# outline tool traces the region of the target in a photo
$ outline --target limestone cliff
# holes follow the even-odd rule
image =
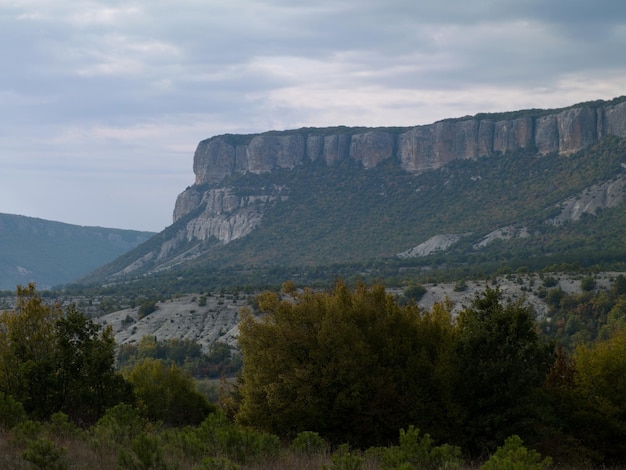
[[[256,195],[240,197],[221,184],[226,177],[236,174],[268,172],[278,168],[293,168],[306,160],[323,162],[329,166],[345,159],[352,159],[361,163],[364,168],[374,168],[385,160],[395,158],[407,172],[416,173],[439,168],[456,159],[473,159],[492,156],[520,149],[532,149],[541,154],[556,152],[563,155],[568,155],[590,145],[601,137],[610,134],[626,137],[626,98],[622,97],[609,102],[601,101],[581,104],[558,110],[534,110],[495,114],[480,114],[475,116],[441,121],[433,124],[404,128],[310,128],[280,132],[274,131],[256,135],[220,135],[200,142],[194,156],[195,184],[178,196],[173,216],[175,222],[202,207],[202,214],[187,223],[186,230],[178,238],[201,241],[211,239],[226,243],[249,234],[260,223],[267,204],[288,196],[288,188],[272,188]]]
[[[386,159],[397,158],[408,172],[418,172],[443,166],[453,160],[491,156],[521,148],[534,149],[543,154],[554,152],[567,155],[582,149],[605,135],[626,136],[626,99],[617,99],[610,102],[585,103],[560,110],[535,110],[496,114],[486,114],[438,122],[433,124],[406,128],[337,128],[307,129],[243,136],[227,135],[217,136],[200,142],[194,156],[195,185],[215,185],[229,175],[248,172],[258,173],[280,168],[292,168],[307,159],[313,161],[321,160],[330,165],[342,159],[351,158],[362,163],[365,168],[373,168]],[[181,212],[177,211],[174,218],[181,217]]]

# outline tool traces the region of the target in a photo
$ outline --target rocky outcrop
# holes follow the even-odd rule
[[[532,149],[542,154],[556,152],[566,155],[576,152],[608,134],[626,137],[626,97],[607,102],[586,103],[559,110],[534,110],[505,114],[485,114],[459,119],[441,121],[433,124],[406,128],[381,128],[377,129],[345,128],[308,129],[243,136],[227,135],[218,136],[199,142],[194,158],[195,185],[216,185],[229,175],[248,172],[258,173],[280,168],[292,168],[306,160],[315,161],[320,160],[330,165],[347,158],[361,162],[365,168],[372,168],[389,158],[397,158],[408,172],[417,172],[439,168],[456,159],[473,159],[521,149]],[[182,212],[176,211],[175,220]]]
[[[440,234],[432,237],[420,244],[408,250],[397,255],[400,258],[411,258],[427,256],[434,253],[447,251],[451,246],[455,244],[461,239],[463,235],[457,234]]]
[[[202,242],[209,240],[226,243],[247,235],[260,224],[267,205],[288,197],[288,188],[259,188],[244,196],[237,195],[225,182],[227,177],[236,174],[269,172],[275,169],[291,169],[306,161],[319,162],[329,165],[348,159],[358,161],[367,169],[374,168],[386,160],[396,159],[405,170],[412,173],[441,168],[455,159],[477,159],[522,149],[530,149],[540,154],[557,153],[568,155],[586,147],[605,135],[626,136],[626,96],[607,102],[586,103],[559,110],[533,110],[499,114],[484,114],[407,128],[314,128],[249,135],[221,135],[200,142],[194,156],[195,184],[178,196],[174,211],[174,223],[194,214],[159,253],[152,253],[159,259],[168,258],[180,246],[193,241]],[[414,249],[420,252],[432,249],[432,244]],[[435,239],[434,244],[454,242]]]
[[[622,203],[626,198],[626,176],[621,176],[613,180],[604,183],[591,186],[587,188],[579,194],[562,202],[558,206],[560,210],[558,215],[547,220],[546,223],[552,225],[561,225],[567,222],[577,222],[584,214],[591,215],[595,215],[602,210],[608,208],[616,207]]]

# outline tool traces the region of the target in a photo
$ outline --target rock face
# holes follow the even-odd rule
[[[199,142],[194,158],[195,185],[216,185],[227,176],[237,173],[260,173],[279,168],[292,168],[307,159],[313,161],[321,160],[330,165],[347,157],[361,162],[365,168],[373,168],[388,158],[397,158],[408,172],[417,172],[439,168],[456,159],[473,159],[521,149],[535,149],[542,154],[554,152],[567,155],[586,147],[601,137],[610,134],[626,137],[626,101],[618,99],[609,102],[597,102],[578,105],[561,110],[520,112],[521,118],[499,118],[500,115],[480,115],[409,128],[377,129],[341,128],[331,129],[306,129],[246,136],[222,135]],[[175,219],[181,215],[180,208],[176,208]]]
[[[194,156],[195,184],[178,196],[173,216],[174,222],[201,208],[203,212],[187,225],[186,234],[181,238],[200,240],[214,239],[226,243],[246,235],[257,227],[267,204],[288,196],[284,188],[274,188],[261,194],[238,197],[227,188],[218,187],[226,177],[236,174],[268,172],[278,168],[293,168],[306,160],[323,162],[329,166],[347,158],[358,161],[367,169],[375,167],[385,160],[396,158],[407,172],[417,173],[431,169],[438,169],[456,159],[474,159],[522,149],[535,149],[540,155],[555,152],[565,155],[578,151],[605,135],[626,136],[626,99],[620,98],[612,101],[587,103],[560,110],[519,112],[508,115],[481,115],[408,128],[383,128],[377,129],[347,128],[307,129],[251,135],[220,135],[200,142]]]

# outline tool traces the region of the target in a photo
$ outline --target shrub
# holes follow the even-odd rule
[[[304,431],[299,433],[292,442],[291,447],[295,452],[308,455],[325,453],[328,449],[328,443],[316,432]]]
[[[280,447],[280,441],[278,437],[268,433],[256,431],[248,428],[237,426],[229,420],[222,411],[218,411],[208,416],[196,430],[198,439],[206,444],[206,453],[214,455],[223,455],[236,462],[243,464],[253,460],[274,458],[278,455]]]
[[[580,286],[581,284],[581,289],[586,292],[591,291],[595,288],[596,284],[596,283],[595,279],[591,276],[585,276],[581,281]]]
[[[549,468],[552,464],[552,460],[548,457],[542,460],[540,454],[533,450],[529,450],[524,447],[522,439],[516,435],[506,438],[504,445],[499,447],[486,463],[481,466],[479,470],[543,470]]]
[[[426,288],[420,284],[415,284],[405,288],[403,291],[403,295],[408,299],[412,300],[417,303],[427,292]]]
[[[27,416],[22,404],[17,401],[10,396],[5,394],[0,394],[0,430],[8,430],[27,420]]]
[[[407,430],[400,429],[399,446],[371,448],[366,452],[370,455],[374,455],[380,463],[382,469],[395,470],[406,467],[408,469],[417,468],[426,470],[453,469],[459,469],[463,461],[460,448],[448,445],[433,446],[433,441],[429,434],[420,435],[420,430],[411,425]]]
[[[358,470],[362,467],[364,460],[361,456],[351,453],[347,444],[342,444],[332,456],[332,462],[331,466],[325,465],[322,470]]]
[[[157,438],[141,434],[132,441],[130,451],[126,450],[122,450],[119,455],[118,462],[118,469],[123,470],[146,470],[150,469],[159,470],[166,470],[168,467],[165,462]]]
[[[468,287],[466,281],[464,280],[459,280],[454,284],[453,291],[456,292],[462,292],[466,291]]]
[[[239,467],[228,459],[220,457],[208,457],[203,460],[200,464],[193,467],[193,470],[238,470]]]
[[[22,454],[22,458],[31,463],[36,469],[55,470],[65,470],[69,468],[66,458],[66,449],[58,446],[49,440],[45,439],[37,439],[30,442]]]
[[[139,307],[138,312],[138,319],[141,319],[148,315],[152,313],[157,310],[156,301],[152,300],[147,300],[149,301],[146,301]]]

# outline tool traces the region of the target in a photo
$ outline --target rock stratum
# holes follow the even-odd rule
[[[558,110],[534,110],[495,114],[480,114],[476,116],[442,121],[431,124],[406,128],[310,128],[281,132],[275,131],[254,135],[220,135],[201,141],[194,155],[193,166],[196,183],[178,196],[173,215],[174,223],[203,206],[203,214],[189,223],[186,232],[186,239],[205,240],[213,238],[225,243],[247,235],[260,224],[266,204],[285,197],[282,187],[269,188],[262,194],[239,198],[229,187],[218,187],[227,177],[237,174],[270,172],[277,169],[292,169],[306,161],[323,161],[329,166],[347,158],[359,162],[367,169],[374,168],[385,160],[396,159],[407,172],[416,173],[440,168],[454,160],[490,157],[522,149],[531,149],[540,154],[557,153],[566,156],[587,147],[606,135],[626,136],[626,99],[619,98],[608,102],[585,103]]]

